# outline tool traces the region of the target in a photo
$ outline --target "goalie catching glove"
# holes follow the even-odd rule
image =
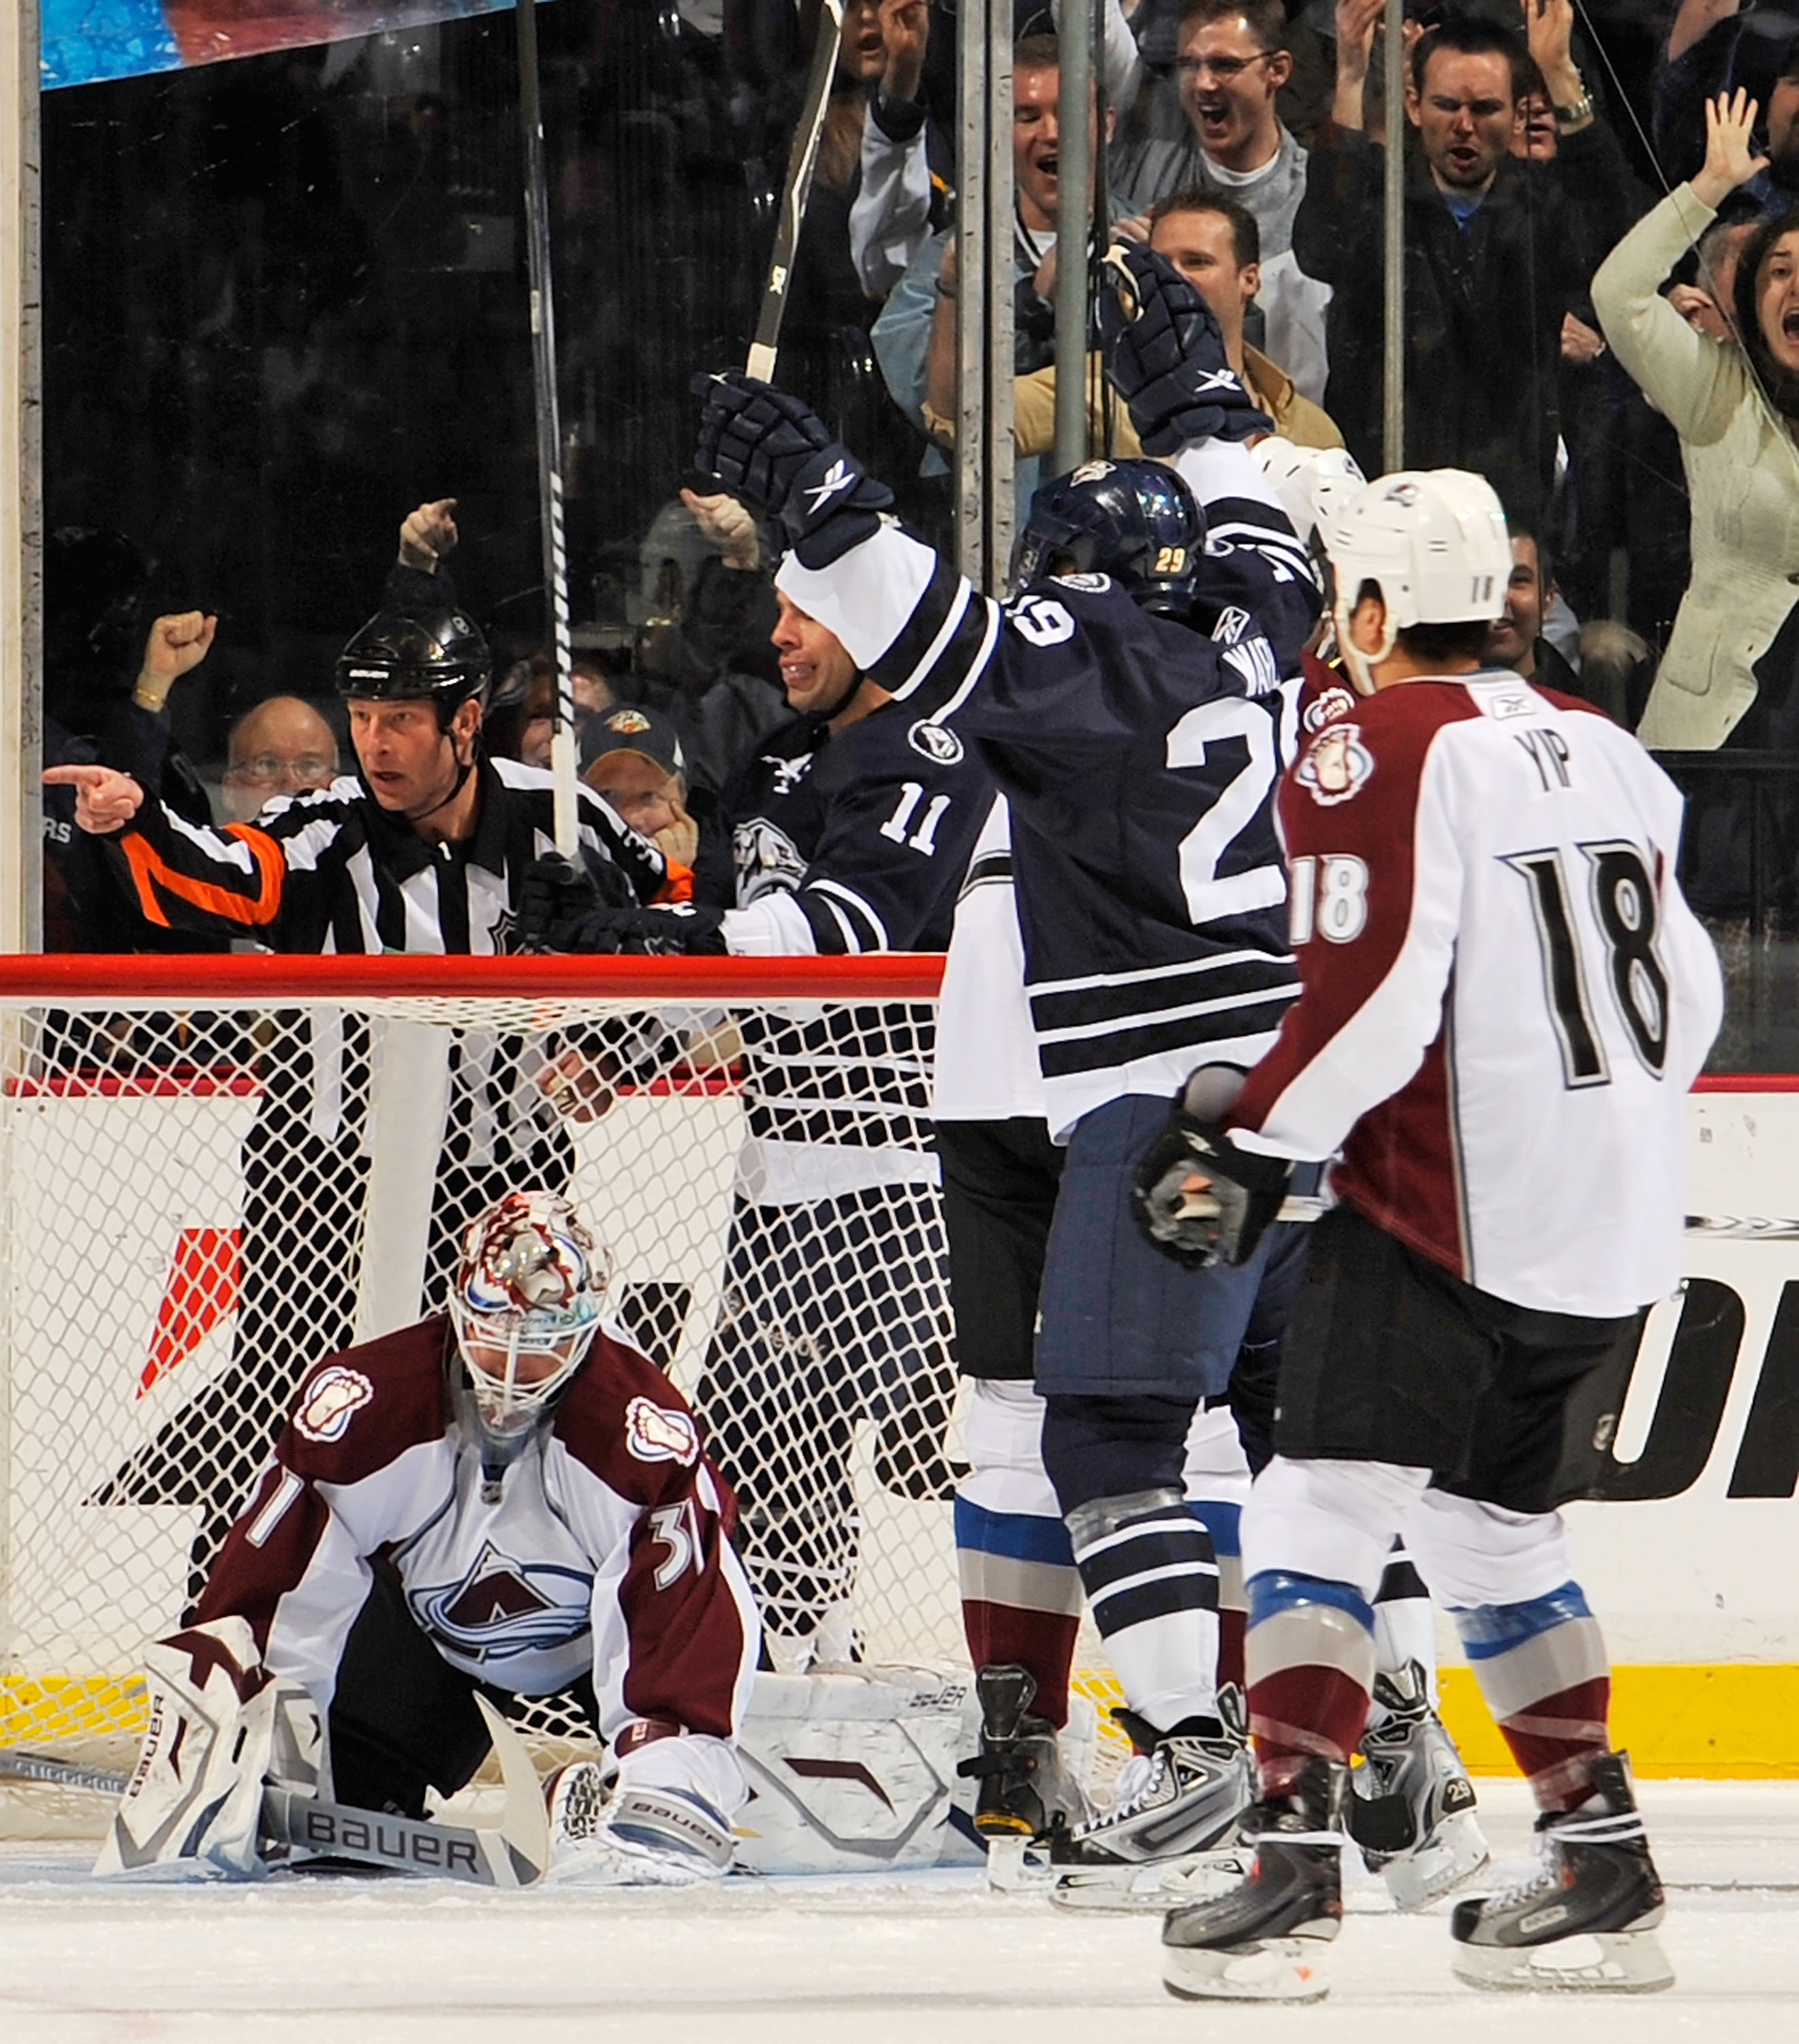
[[[1199,291],[1162,256],[1142,246],[1120,243],[1107,252],[1097,302],[1098,318],[1108,375],[1126,407],[1145,454],[1170,455],[1186,444],[1211,438],[1236,441],[1273,432],[1272,423],[1252,402],[1229,362],[1218,319]]]
[[[839,442],[804,402],[738,371],[697,378],[693,389],[705,398],[695,463],[704,473],[717,476],[727,491],[780,521],[801,564],[810,569],[826,568],[878,528],[878,513],[892,504],[892,491],[868,476],[857,457]]]
[[[1168,1122],[1144,1154],[1137,1171],[1132,1208],[1140,1226],[1153,1245],[1176,1260],[1192,1266],[1242,1265],[1252,1255],[1267,1228],[1278,1217],[1294,1168],[1289,1160],[1244,1151],[1232,1143],[1221,1119],[1241,1089],[1243,1074],[1232,1067],[1210,1065],[1195,1072],[1172,1102]]]
[[[550,1787],[550,1881],[592,1886],[683,1886],[720,1877],[728,1870],[735,1847],[731,1826],[723,1813],[692,1789],[621,1781],[609,1787],[600,1764],[582,1761],[562,1768]]]
[[[97,1876],[140,1875],[172,1870],[242,1877],[263,1871],[258,1839],[265,1783],[309,1795],[317,1792],[325,1769],[324,1727],[310,1696],[296,1685],[276,1681],[263,1669],[251,1627],[239,1616],[195,1625],[148,1648],[144,1658],[148,1715],[142,1747],[94,1869]]]

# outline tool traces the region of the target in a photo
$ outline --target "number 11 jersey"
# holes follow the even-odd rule
[[[1723,1008],[1717,959],[1675,880],[1681,795],[1635,740],[1585,703],[1532,687],[1508,670],[1390,686],[1318,732],[1281,783],[1277,808],[1290,872],[1290,927],[1303,989],[1229,1117],[1244,1148],[1310,1160],[1341,1152],[1330,1183],[1366,1217],[1477,1289],[1526,1308],[1601,1318],[1632,1313],[1677,1285],[1683,1216],[1685,1096],[1714,1038]]]

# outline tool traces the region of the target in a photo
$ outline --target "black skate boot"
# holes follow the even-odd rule
[[[1026,1669],[1015,1663],[984,1666],[976,1673],[976,1689],[983,1713],[979,1754],[958,1763],[957,1773],[979,1781],[973,1821],[977,1831],[986,1839],[1049,1839],[1085,1819],[1088,1805],[1082,1789],[1061,1765],[1056,1729],[1046,1719],[1028,1714],[1037,1691],[1036,1678]]]
[[[1240,1835],[1255,1854],[1247,1877],[1228,1893],[1169,1914],[1162,1929],[1164,1984],[1179,1999],[1307,2002],[1323,1999],[1329,1985],[1321,1963],[1324,1946],[1337,1937],[1341,1920],[1341,1815],[1348,1769],[1320,1757],[1307,1760],[1287,1792],[1255,1805],[1242,1816]]]
[[[1365,1734],[1360,1746],[1365,1765],[1354,1771],[1344,1811],[1346,1827],[1371,1871],[1379,1872],[1398,1908],[1420,1910],[1476,1872],[1488,1859],[1488,1846],[1475,1815],[1475,1793],[1454,1743],[1430,1705],[1424,1668],[1414,1660],[1398,1674],[1376,1674],[1372,1696],[1383,1715]]]
[[[1533,1879],[1499,1894],[1458,1901],[1452,1919],[1455,1974],[1473,1986],[1495,1989],[1651,1992],[1671,1986],[1674,1975],[1653,1931],[1663,1919],[1664,1896],[1636,1807],[1626,1756],[1608,1753],[1591,1762],[1589,1797],[1571,1812],[1544,1814],[1536,1823],[1543,1862]]]
[[[1237,1823],[1252,1799],[1253,1782],[1241,1692],[1229,1685],[1218,1694],[1217,1719],[1191,1719],[1164,1734],[1125,1708],[1113,1713],[1133,1739],[1133,1757],[1120,1775],[1114,1803],[1106,1812],[1051,1846],[1057,1877],[1051,1899],[1065,1907],[1115,1910],[1162,1909],[1240,1878],[1248,1864],[1237,1842]]]

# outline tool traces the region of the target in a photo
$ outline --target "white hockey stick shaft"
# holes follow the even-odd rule
[[[772,256],[754,339],[746,360],[747,374],[766,382],[773,381],[781,330],[792,271],[815,165],[830,92],[838,59],[842,29],[842,0],[823,0],[805,101],[793,136]]]
[[[1799,1242],[1799,1217],[1688,1215],[1685,1220],[1685,1231],[1689,1236],[1728,1240]],[[1293,1195],[1284,1200],[1275,1217],[1279,1222],[1310,1224],[1330,1209],[1335,1202],[1319,1196]]]
[[[516,0],[534,390],[543,574],[550,614],[554,682],[550,764],[554,781],[554,832],[558,851],[573,859],[578,853],[578,807],[572,671],[572,638],[567,574],[548,199],[539,86],[535,0]]]

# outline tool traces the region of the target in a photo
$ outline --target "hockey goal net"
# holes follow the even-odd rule
[[[742,1541],[778,1658],[955,1663],[963,1660],[951,1526],[956,1377],[935,1162],[923,1147],[938,959],[675,961],[238,958],[0,960],[0,1745],[118,1764],[140,1729],[140,1649],[177,1623],[270,1447],[298,1377],[320,1357],[435,1308],[466,1220],[512,1185],[565,1189],[612,1256],[611,1312],[695,1403],[745,1508]],[[543,1735],[573,1731],[551,1706],[538,1716]]]

